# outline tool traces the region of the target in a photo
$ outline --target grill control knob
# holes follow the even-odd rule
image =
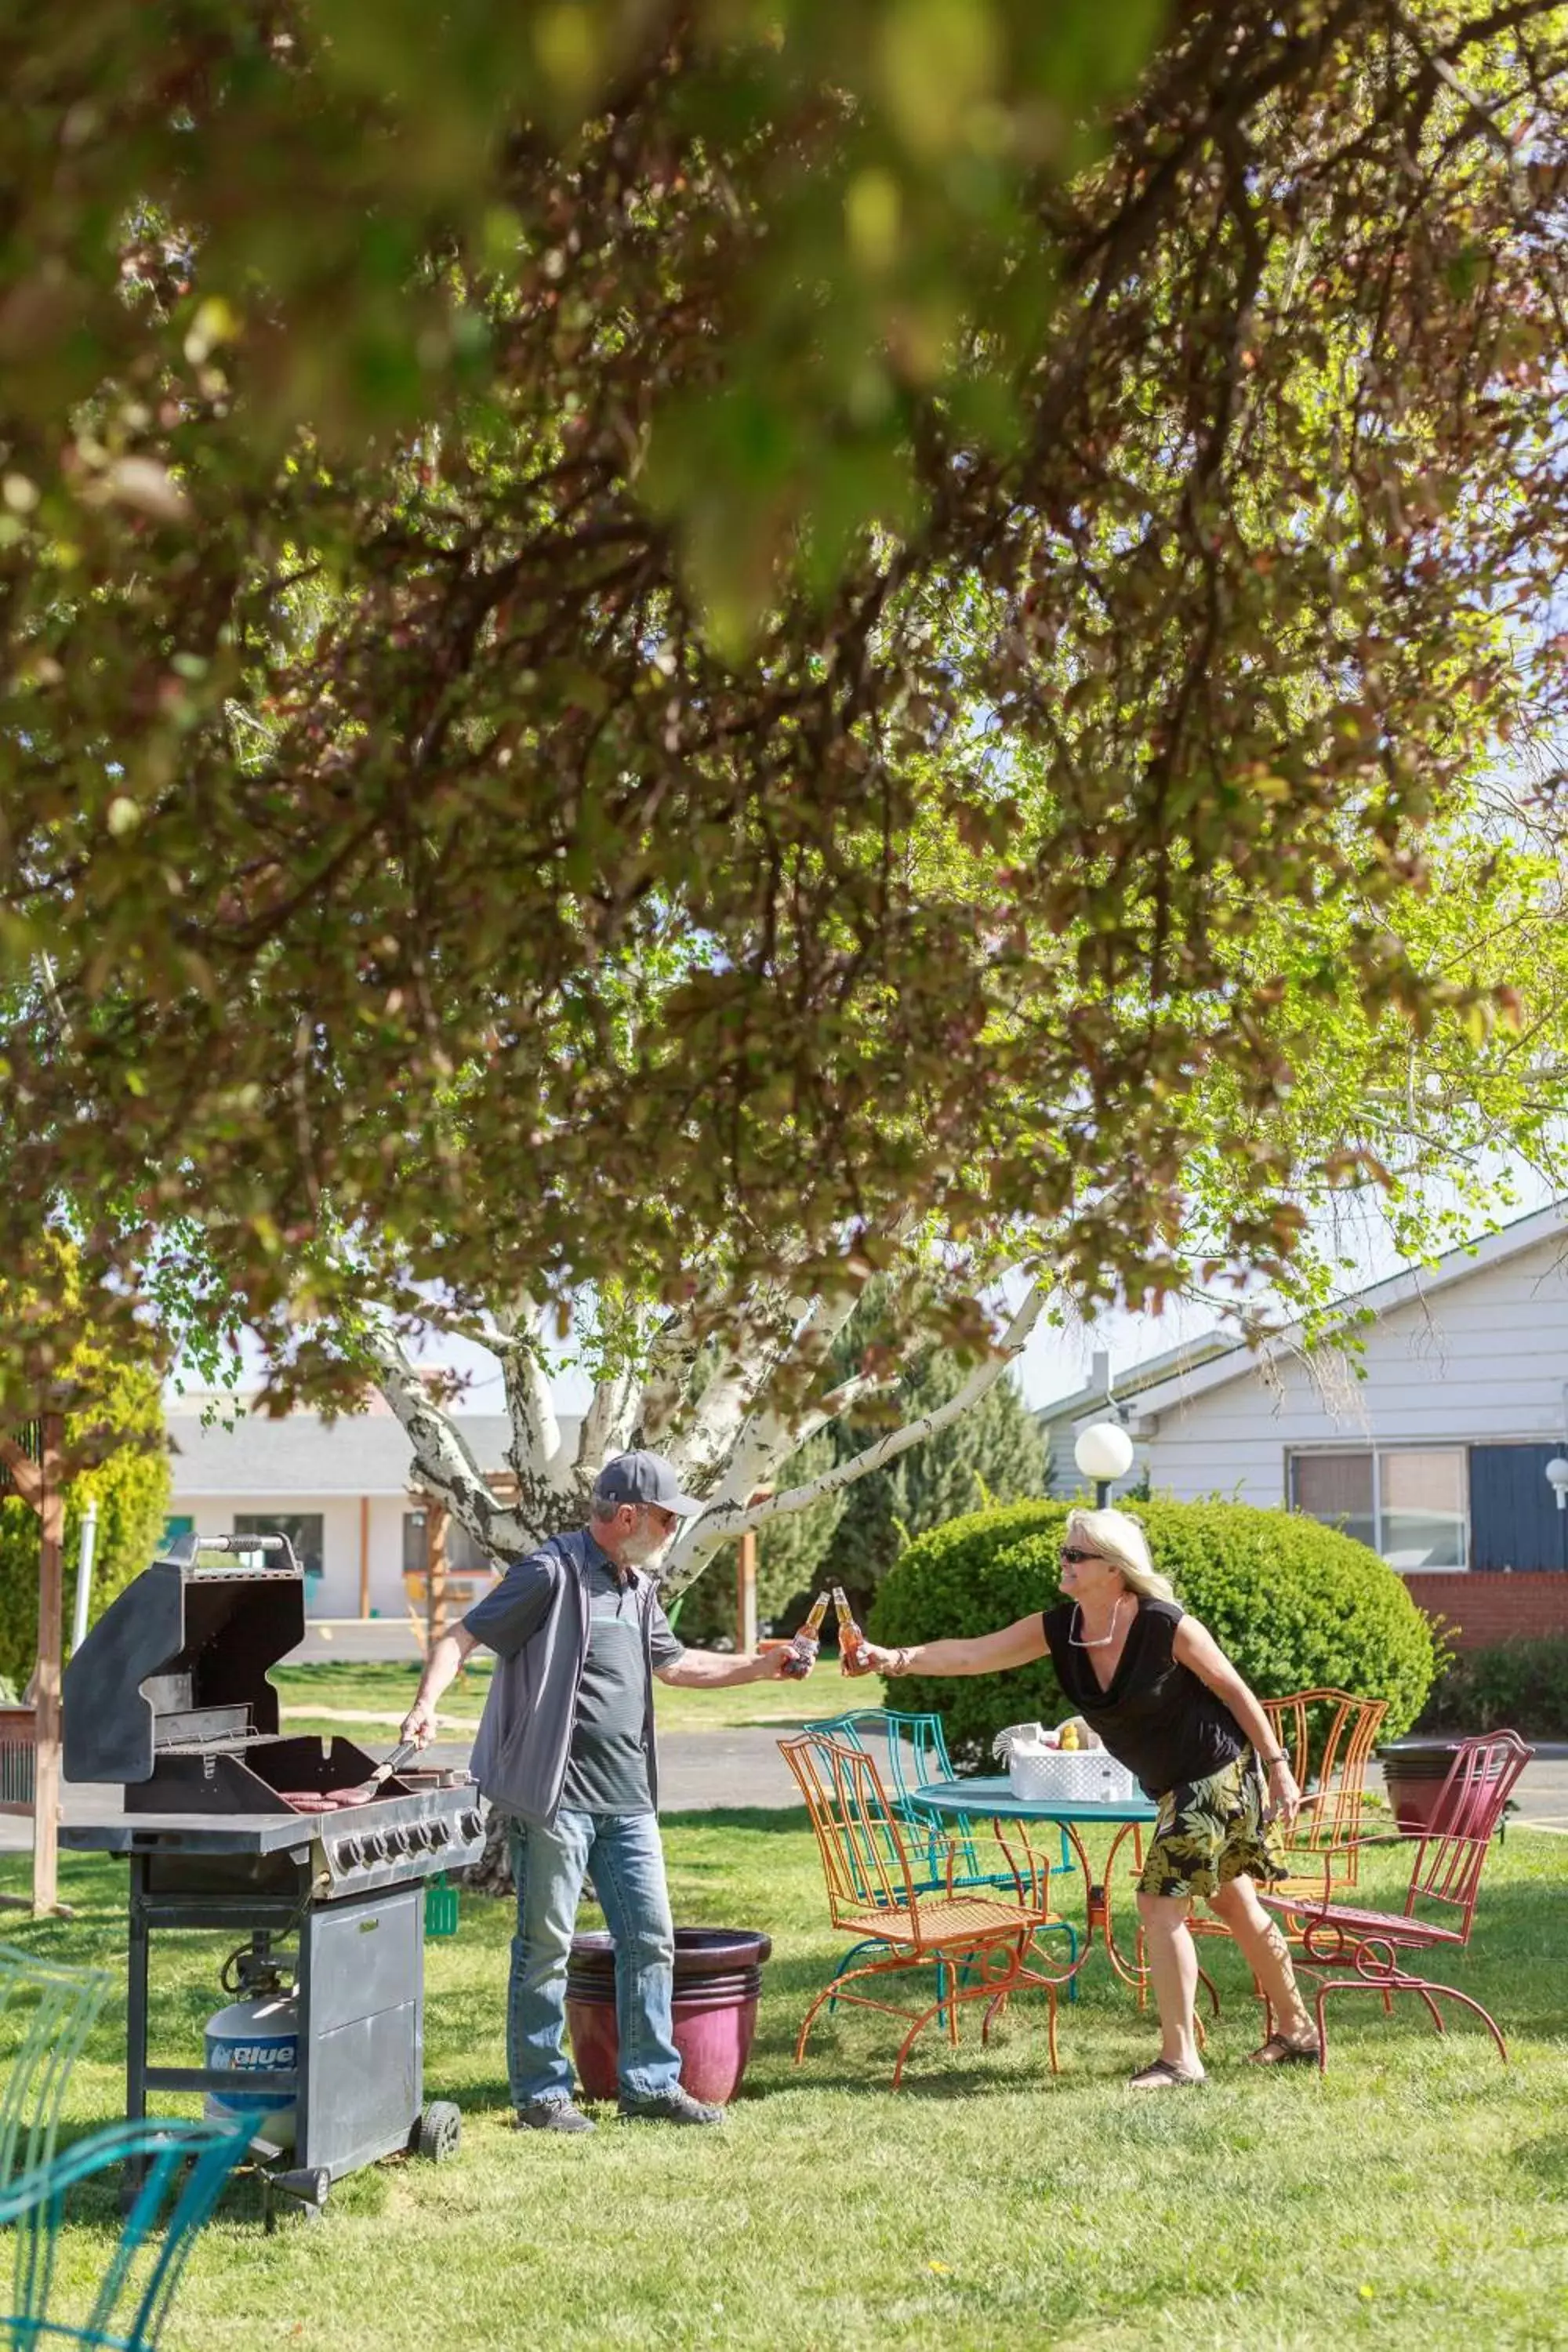
[[[345,1838],[338,1843],[332,1850],[333,1866],[341,1870],[350,1870],[358,1866],[362,1858],[360,1842],[354,1838]]]
[[[368,1864],[384,1862],[387,1857],[387,1841],[384,1832],[374,1832],[367,1834],[362,1842],[363,1858]]]
[[[409,1853],[411,1845],[411,1835],[409,1830],[401,1826],[393,1826],[386,1834],[386,1841],[388,1858],[395,1859]]]
[[[464,1838],[470,1841],[477,1840],[482,1836],[484,1826],[483,1815],[476,1809],[469,1808],[462,1813],[459,1826]]]

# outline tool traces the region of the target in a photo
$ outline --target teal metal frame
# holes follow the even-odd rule
[[[880,1736],[885,1748],[891,1801],[901,1824],[923,1843],[926,1876],[916,1885],[919,1894],[955,1892],[987,1887],[1015,1888],[1012,1871],[985,1872],[981,1868],[971,1818],[963,1812],[940,1822],[910,1802],[913,1790],[939,1780],[959,1785],[948,1751],[941,1716],[933,1712],[905,1715],[880,1706],[848,1711],[840,1717],[801,1725],[801,1730],[815,1738],[837,1739],[868,1755],[865,1734]],[[1076,1929],[1065,1920],[1041,1931],[1068,1938],[1069,1966],[1075,1972],[1067,1979],[1068,2000],[1076,2000],[1079,1939]],[[1075,1870],[1065,1832],[1058,1832],[1061,1861],[1047,1865],[1047,1876]],[[850,1948],[834,1970],[836,1980],[864,1950],[874,1948],[879,1938],[868,1938]],[[949,1847],[955,1849],[951,1880],[948,1869]]]
[[[107,1971],[56,1964],[14,1947],[0,1945],[0,2055],[8,2060],[0,2098],[0,2188],[46,2168],[52,2160],[67,2082],[107,1997],[110,1980]]]
[[[43,2168],[23,2175],[0,2191],[0,2226],[14,2233],[12,2309],[0,2316],[0,2341],[20,2352],[31,2352],[42,2342],[93,2347],[96,2352],[153,2352],[196,2234],[206,2221],[255,2130],[253,2116],[222,2122],[120,2122],[71,2145]],[[69,2189],[109,2174],[120,2186],[128,2165],[140,2172],[140,2183],[107,2271],[85,2318],[68,2320],[50,2310],[66,2197]]]

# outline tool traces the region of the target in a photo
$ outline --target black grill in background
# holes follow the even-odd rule
[[[294,2159],[271,2176],[285,2192],[319,2205],[332,2179],[405,2147],[446,2155],[457,2144],[457,2110],[422,2105],[424,1877],[478,1860],[485,1823],[468,1776],[415,1768],[388,1778],[373,1801],[317,1810],[317,1801],[365,1783],[377,1760],[351,1740],[282,1737],[268,1669],[299,1645],[305,1630],[303,1575],[284,1537],[182,1538],[117,1597],[72,1657],[64,1675],[64,1763],[68,1779],[122,1786],[124,1810],[61,1828],[63,1846],[126,1855],[130,1867],[127,2116],[141,2118],[150,2090],[235,2092],[237,2077],[201,2066],[150,2067],[147,2062],[150,1943],[154,1928],[211,1928],[247,1941],[249,1979],[261,1982],[282,1961],[274,1946],[297,1937],[298,2064],[289,2075],[244,2077],[247,2088],[294,2096],[297,2120]]]

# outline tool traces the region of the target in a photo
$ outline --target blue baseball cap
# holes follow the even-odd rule
[[[610,1511],[622,1505],[655,1505],[685,1519],[700,1517],[709,1508],[706,1501],[682,1492],[676,1469],[667,1458],[656,1453],[638,1450],[615,1456],[601,1468],[593,1489],[594,1503]]]

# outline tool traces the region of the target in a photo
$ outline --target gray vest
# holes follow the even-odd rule
[[[512,1656],[498,1656],[472,1757],[472,1770],[483,1795],[497,1810],[539,1826],[550,1826],[557,1811],[569,1755],[579,1684],[588,1647],[590,1625],[585,1572],[589,1531],[581,1528],[554,1538],[510,1570],[504,1585],[524,1609],[535,1600],[540,1620]],[[647,1576],[632,1572],[647,1672],[645,1733],[650,1797],[657,1811],[658,1790],[652,1700],[651,1617],[656,1590]],[[484,1612],[497,1591],[477,1605],[468,1621],[482,1643]]]

